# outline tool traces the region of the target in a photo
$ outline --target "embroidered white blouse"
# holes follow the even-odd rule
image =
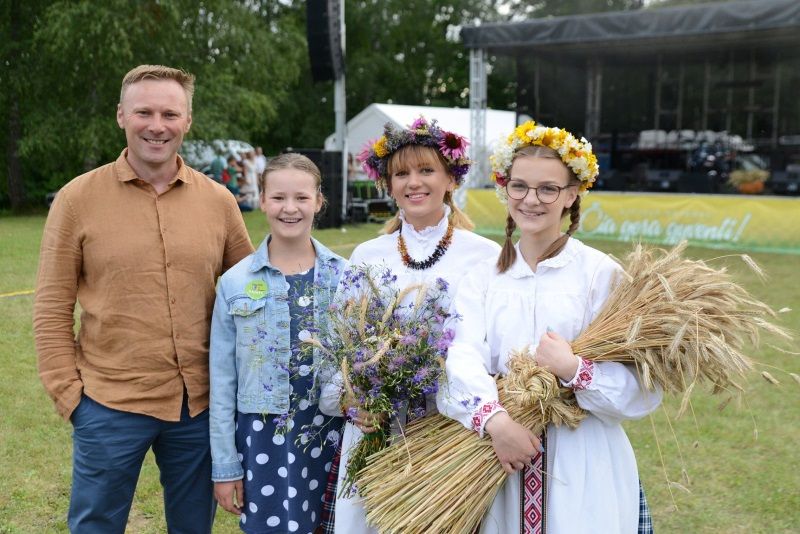
[[[363,264],[387,266],[397,275],[396,288],[401,289],[416,283],[429,283],[438,278],[444,279],[449,285],[448,294],[452,297],[464,275],[476,264],[485,260],[496,261],[500,248],[497,243],[465,230],[455,228],[451,243],[444,255],[428,270],[413,270],[404,265],[398,250],[398,231],[372,239],[356,247],[349,260],[352,266]],[[418,231],[404,220],[401,211],[402,233],[408,253],[414,260],[422,261],[431,255],[446,232],[450,208],[445,205],[445,215],[437,225]],[[359,496],[349,498],[337,497],[335,515],[335,532],[349,534],[373,533],[378,531],[367,526],[363,505]],[[341,392],[341,377],[337,376],[332,383],[323,387],[320,403],[321,411],[329,415],[341,415],[339,404]],[[360,430],[348,422],[345,426],[342,439],[342,452],[339,473],[339,488],[342,485],[351,448],[355,446],[362,435]]]
[[[460,285],[452,305],[464,317],[455,325],[456,335],[447,357],[448,387],[440,389],[437,399],[438,410],[482,434],[486,421],[501,408],[492,374],[505,373],[510,351],[530,345],[532,350],[549,327],[570,342],[586,328],[601,310],[620,267],[603,253],[571,238],[558,256],[539,263],[535,272],[531,269],[517,249],[517,260],[506,273],[498,274],[493,260],[472,268]],[[639,482],[635,456],[620,423],[624,420],[643,417],[658,407],[662,392],[645,392],[633,367],[614,362],[588,362],[582,360],[575,377],[565,385],[573,387],[578,404],[590,413],[576,430],[548,425],[545,445],[547,463],[545,467],[547,492],[546,521],[548,533],[635,533],[638,525]],[[520,476],[509,476],[482,523],[481,533],[505,534],[519,531],[520,521]]]

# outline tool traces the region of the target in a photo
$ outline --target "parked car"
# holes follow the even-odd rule
[[[183,142],[180,153],[187,165],[199,171],[207,174],[209,166],[215,157],[219,155],[225,160],[231,155],[235,156],[239,159],[241,154],[247,151],[253,151],[254,147],[248,143],[243,141],[229,139],[225,140],[218,139],[209,141],[205,140],[188,140]]]

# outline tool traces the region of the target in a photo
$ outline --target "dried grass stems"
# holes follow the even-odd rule
[[[453,420],[438,414],[414,422],[407,427],[404,440],[370,457],[367,468],[361,471],[358,478],[359,492],[365,501],[368,521],[382,532],[430,532],[453,533],[474,532],[507,476],[497,460],[490,439],[482,439]],[[548,423],[566,424],[574,428],[586,415],[578,406],[570,389],[561,387],[555,376],[534,364],[527,350],[515,354],[509,363],[510,374],[497,379],[499,399],[515,420],[526,426],[538,435]],[[429,513],[433,505],[436,513]]]
[[[635,365],[646,388],[660,387],[666,392],[683,396],[678,416],[688,408],[690,396],[698,384],[709,384],[713,393],[738,393],[743,390],[738,382],[753,366],[743,351],[747,345],[757,345],[762,332],[791,340],[789,333],[769,321],[776,313],[731,280],[725,269],[714,269],[702,261],[682,258],[685,242],[669,251],[636,246],[626,259],[624,276],[615,287],[601,313],[572,344],[574,352],[589,360],[626,362]],[[436,415],[418,420],[407,428],[405,439],[372,456],[358,476],[359,491],[365,501],[368,522],[384,533],[474,532],[506,478],[489,441],[443,415]],[[511,416],[538,435],[548,423],[575,427],[585,416],[569,389],[561,388],[555,376],[535,365],[526,348],[511,357],[508,375],[497,380],[500,400]],[[760,274],[760,270],[748,256],[744,262]]]

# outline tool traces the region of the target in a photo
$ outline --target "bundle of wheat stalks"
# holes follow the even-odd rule
[[[573,351],[588,360],[627,362],[635,365],[646,388],[661,387],[665,392],[683,395],[680,412],[684,411],[696,383],[710,383],[713,393],[742,391],[738,381],[752,366],[742,351],[747,344],[757,345],[761,331],[788,338],[787,332],[768,321],[774,314],[768,306],[750,296],[746,290],[734,283],[724,269],[715,269],[700,261],[682,258],[685,243],[667,251],[636,246],[624,262],[625,274],[613,290],[600,314],[572,344]],[[359,492],[365,500],[368,521],[383,533],[474,532],[507,476],[495,457],[490,439],[480,437],[453,420],[437,414],[415,422],[407,428],[405,438],[370,458],[358,477]],[[563,388],[552,374],[536,366],[524,349],[508,361],[509,374],[497,380],[500,401],[512,417],[538,435],[547,423],[576,426],[585,415],[568,389]],[[758,269],[747,256],[742,256],[754,269]]]

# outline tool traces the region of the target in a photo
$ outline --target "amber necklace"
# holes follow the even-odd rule
[[[447,229],[444,235],[437,245],[432,254],[426,260],[418,261],[412,259],[408,253],[405,241],[402,235],[402,225],[398,236],[398,248],[403,264],[410,269],[419,270],[424,270],[429,268],[436,264],[446,251],[451,243],[454,229],[452,221],[448,221]]]

